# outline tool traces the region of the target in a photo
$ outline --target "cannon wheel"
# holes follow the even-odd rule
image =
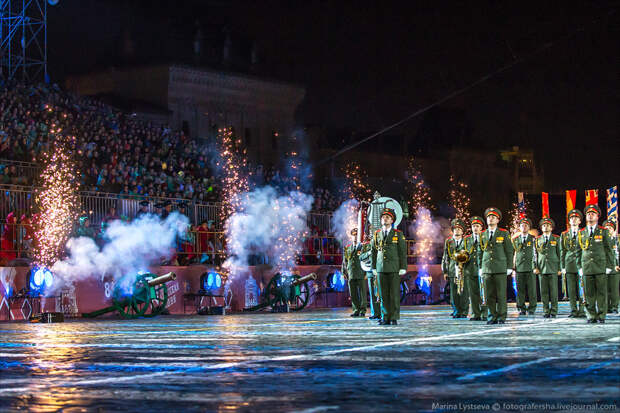
[[[308,282],[304,282],[295,287],[291,287],[294,289],[294,294],[292,294],[292,298],[289,307],[291,311],[299,311],[303,309],[308,303],[310,295],[310,290]],[[293,275],[294,279],[298,279],[301,277],[298,275]]]
[[[409,289],[405,280],[401,280],[400,287],[400,302],[402,303],[404,300],[406,296],[409,291]]]
[[[264,302],[272,306],[280,304],[288,303],[290,311],[300,311],[307,305],[310,295],[310,289],[308,283],[305,282],[297,286],[291,286],[288,301],[286,296],[282,293],[281,289],[277,284],[278,275],[274,275],[269,281],[264,291]],[[300,279],[299,275],[294,274],[292,279]]]
[[[150,294],[149,305],[144,315],[146,317],[153,317],[160,314],[166,307],[168,296],[167,292],[167,288],[165,284],[161,284],[150,288]]]
[[[143,317],[149,305],[149,294],[147,288],[137,287],[133,294],[115,302],[114,304],[118,312],[123,318],[130,319]]]
[[[268,304],[273,307],[278,304],[284,304],[284,299],[279,288],[277,284],[277,279],[280,275],[276,274],[270,280],[265,288],[263,298],[263,302]]]

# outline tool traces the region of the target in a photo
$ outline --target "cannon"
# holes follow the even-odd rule
[[[276,273],[269,281],[261,296],[261,301],[258,305],[244,309],[244,311],[255,311],[270,307],[275,311],[276,308],[285,308],[290,311],[300,311],[307,305],[310,297],[309,281],[317,279],[317,275],[312,273],[302,277],[298,274],[282,273]]]
[[[118,281],[112,293],[113,304],[108,307],[88,313],[83,313],[82,316],[86,318],[93,318],[107,313],[116,312],[122,317],[128,319],[133,319],[141,317],[153,317],[160,314],[166,307],[168,296],[168,291],[165,283],[176,279],[176,274],[171,272],[161,276],[150,273],[144,273],[136,275],[134,280],[123,278]]]

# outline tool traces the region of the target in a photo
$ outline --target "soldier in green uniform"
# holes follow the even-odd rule
[[[377,278],[373,274],[372,270],[366,272],[366,276],[369,299],[370,314],[369,319],[374,319],[378,320],[381,319],[381,312]],[[370,262],[372,253],[371,248],[371,242],[366,242],[362,244],[362,251],[360,255],[360,261],[366,261]]]
[[[488,227],[481,235],[481,239],[478,248],[479,272],[484,278],[485,299],[490,315],[486,324],[504,324],[507,316],[507,276],[511,275],[513,266],[513,256],[514,252],[509,231],[505,229],[497,227],[502,215],[499,209],[490,206],[485,212]]]
[[[469,253],[470,258],[464,268],[466,288],[469,298],[469,302],[471,306],[472,316],[469,321],[482,321],[483,313],[485,322],[487,315],[486,305],[482,304],[479,275],[478,274],[478,246],[480,242],[480,235],[484,227],[484,221],[481,217],[475,216],[470,219],[472,234],[467,235],[464,239],[465,250]]]
[[[583,281],[578,273],[578,269],[576,260],[577,254],[580,248],[578,244],[577,237],[580,230],[580,225],[583,220],[583,214],[579,209],[574,209],[568,212],[568,217],[570,228],[562,233],[560,237],[560,265],[562,273],[566,280],[566,288],[568,293],[571,310],[569,318],[585,318],[583,290]]]
[[[580,249],[577,255],[577,266],[585,281],[585,292],[588,323],[605,323],[608,296],[607,289],[607,278],[614,266],[614,259],[611,241],[608,231],[602,227],[598,226],[598,222],[601,212],[598,205],[587,205],[584,211],[587,225],[580,230],[577,238]]]
[[[449,280],[451,301],[455,310],[454,318],[466,318],[468,314],[469,302],[465,282],[464,267],[462,274],[459,270],[456,258],[458,251],[465,250],[465,246],[463,236],[465,229],[465,225],[463,221],[458,219],[453,219],[451,224],[453,236],[447,239],[444,244],[444,251],[442,261],[442,271],[446,280]]]
[[[520,233],[516,234],[512,239],[513,247],[515,251],[514,266],[514,271],[516,274],[517,296],[516,298],[519,315],[534,315],[537,305],[537,298],[536,277],[533,272],[533,265],[534,247],[535,239],[529,232],[532,226],[532,221],[527,218],[521,218],[519,222]],[[525,306],[526,292],[528,297],[529,303],[527,307]]]
[[[556,224],[550,217],[543,217],[539,223],[543,234],[536,238],[534,258],[533,260],[534,268],[534,273],[539,276],[542,306],[545,318],[555,318],[558,311],[558,276],[561,275],[560,262],[560,236],[551,233]]]
[[[364,273],[361,267],[359,256],[361,254],[362,244],[357,242],[357,227],[351,230],[352,243],[344,247],[343,257],[341,269],[342,274],[347,277],[353,312],[350,317],[364,317],[366,310],[366,293]]]
[[[376,231],[371,242],[371,266],[374,276],[378,277],[381,302],[381,309],[382,317],[378,322],[382,325],[397,325],[397,321],[400,317],[400,276],[406,274],[407,263],[405,238],[402,232],[392,227],[396,217],[394,210],[389,208],[384,208],[380,216],[382,228]]]
[[[618,314],[620,279],[620,269],[619,246],[617,230],[617,223],[613,220],[608,220],[603,223],[603,226],[609,231],[615,260],[615,265],[608,277],[608,313]]]

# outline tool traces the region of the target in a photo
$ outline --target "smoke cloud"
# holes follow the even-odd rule
[[[153,215],[145,215],[129,223],[118,220],[111,222],[106,231],[107,243],[100,249],[93,239],[87,237],[71,238],[67,244],[68,258],[56,262],[50,270],[62,281],[55,284],[56,288],[65,286],[79,280],[97,276],[112,275],[116,281],[123,276],[135,274],[146,269],[151,264],[159,261],[162,257],[169,258],[173,255],[177,237],[183,234],[187,229],[189,222],[186,216],[173,212],[164,221]]]
[[[295,265],[295,258],[302,248],[302,240],[307,232],[307,216],[311,208],[313,200],[312,196],[295,191],[281,197],[274,188],[266,186],[242,195],[241,205],[237,212],[231,215],[226,223],[227,247],[230,257],[223,265],[231,271],[231,279],[238,272],[247,268],[250,255],[265,255],[273,258],[273,266],[282,270],[291,270]]]
[[[357,226],[357,219],[359,203],[356,199],[349,199],[341,204],[332,216],[332,232],[335,237],[345,243],[350,239],[350,231]]]

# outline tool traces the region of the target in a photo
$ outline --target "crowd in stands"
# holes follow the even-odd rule
[[[219,187],[212,170],[212,157],[213,149],[199,143],[182,132],[173,130],[168,127],[141,121],[93,98],[76,95],[63,91],[56,85],[41,84],[28,86],[17,84],[0,88],[0,159],[27,162],[38,162],[56,132],[76,136],[79,167],[81,172],[81,187],[83,191],[113,193],[123,197],[139,196],[165,198],[181,198],[199,203],[219,200]],[[261,186],[267,184],[289,191],[297,188],[297,182],[274,168],[264,168],[260,164],[253,169],[251,184]],[[0,184],[31,185],[34,174],[27,176],[14,165],[3,165],[0,160]],[[334,211],[343,200],[336,197],[328,190],[321,188],[312,188],[314,199],[313,211]]]
[[[15,85],[0,89],[0,159],[30,162],[38,162],[56,132],[77,137],[77,160],[80,164],[82,190],[141,196],[180,198],[201,202],[217,200],[218,187],[209,164],[208,148],[200,145],[181,131],[174,131],[167,127],[140,121],[92,98],[72,95],[53,85],[40,84],[31,86]],[[24,179],[17,176],[14,165],[2,169],[0,179],[1,183],[25,184]]]

